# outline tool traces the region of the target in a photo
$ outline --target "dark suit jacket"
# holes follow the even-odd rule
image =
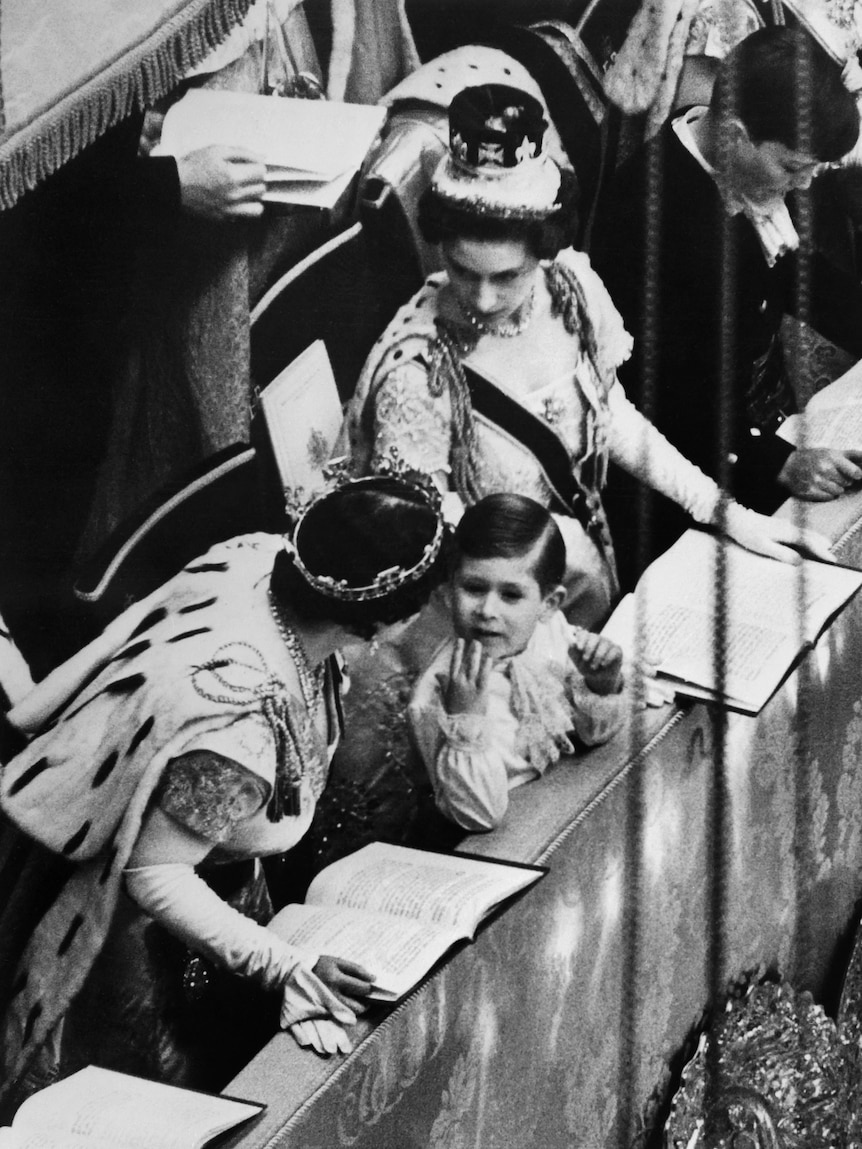
[[[748,401],[753,367],[777,339],[783,312],[806,318],[819,332],[856,356],[862,356],[862,287],[818,253],[784,256],[770,270],[752,225],[743,215],[728,217],[715,183],[680,142],[669,121],[655,139],[621,167],[603,199],[593,234],[590,256],[635,339],[635,354],[620,374],[628,395],[642,405],[645,380],[653,379],[654,407],[646,413],[677,447],[716,479],[726,478],[723,460],[735,456],[729,479],[734,494],[746,504],[771,513],[788,494],[775,479],[792,448],[773,434],[778,423],[760,420]],[[656,511],[656,544],[666,545],[687,524],[676,511],[662,505]],[[797,279],[801,267],[807,268],[807,291],[800,292]],[[630,492],[623,513],[631,516]]]

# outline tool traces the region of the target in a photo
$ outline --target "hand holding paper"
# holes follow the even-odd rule
[[[263,198],[266,188],[266,169],[262,157],[244,148],[220,145],[210,145],[196,150],[177,159],[182,207],[187,211],[201,218],[217,221],[257,217],[263,213]]]
[[[788,458],[778,476],[778,480],[794,497],[810,501],[828,501],[838,497],[851,486],[862,481],[862,450],[840,450],[823,447],[806,447],[795,450]]]

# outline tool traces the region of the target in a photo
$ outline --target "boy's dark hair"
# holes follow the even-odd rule
[[[425,241],[433,245],[459,238],[508,241],[523,239],[535,258],[542,260],[555,258],[559,251],[573,244],[577,230],[577,214],[575,203],[577,196],[577,184],[573,173],[561,168],[561,183],[558,195],[559,209],[544,220],[501,219],[482,215],[456,206],[438,196],[432,187],[427,187],[420,197],[418,212],[418,226]]]
[[[781,26],[759,29],[734,47],[721,64],[711,98],[711,109],[720,116],[735,116],[743,122],[754,144],[775,140],[791,150],[806,152],[824,163],[838,160],[853,148],[859,134],[859,114],[855,100],[842,81],[840,66],[803,30]]]
[[[546,508],[531,498],[514,493],[498,493],[486,496],[466,509],[455,530],[456,554],[478,559],[493,558],[518,558],[529,554],[537,545],[541,545],[533,573],[544,595],[562,582],[565,570],[566,550],[564,540],[556,523]]]

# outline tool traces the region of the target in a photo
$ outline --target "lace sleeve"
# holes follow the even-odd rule
[[[449,472],[449,461],[451,414],[448,393],[436,398],[429,393],[426,371],[418,363],[412,362],[392,371],[381,384],[375,396],[373,465],[394,454],[412,468],[430,474]]]
[[[165,768],[156,791],[156,800],[159,807],[174,820],[209,841],[220,843],[229,838],[236,824],[252,816],[262,805],[267,797],[266,783],[232,760],[207,750],[194,750],[171,760]]]
[[[633,338],[626,329],[623,320],[602,280],[592,267],[588,255],[568,249],[560,253],[558,259],[577,276],[595,333],[597,350],[603,375],[611,376],[631,355],[633,347]]]

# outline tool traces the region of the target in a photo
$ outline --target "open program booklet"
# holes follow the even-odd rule
[[[862,450],[862,361],[852,366],[845,374],[813,395],[807,405],[803,414],[793,414],[779,427],[777,434],[795,446],[826,447],[841,450]]]
[[[386,109],[378,106],[268,96],[214,89],[192,89],[168,110],[163,124],[161,139],[153,154],[168,154],[180,157],[213,144],[241,147],[263,157],[267,167],[265,202],[331,209],[336,204],[364,162],[385,121]]]
[[[378,1000],[395,1001],[409,991],[455,943],[473,938],[480,922],[503,900],[533,884],[547,871],[543,868],[457,855],[445,855],[381,843],[373,843],[327,866],[311,883],[304,904],[285,906],[268,926],[289,943],[363,964],[375,977],[375,990],[370,996]]]
[[[798,567],[751,552],[736,544],[697,530],[690,530],[646,569],[634,592],[623,599],[602,631],[632,656],[638,649],[658,666],[659,676],[670,681],[679,695],[721,702],[729,708],[753,715],[763,707],[801,655],[811,647],[832,619],[862,585],[862,572],[805,559]],[[719,548],[723,548],[726,562],[726,596],[725,669],[723,683],[719,683],[716,664],[716,577]]]
[[[90,1065],[34,1094],[20,1106],[10,1127],[0,1129],[0,1149],[174,1149],[201,1149],[213,1138],[260,1114],[265,1105],[187,1090]]]

